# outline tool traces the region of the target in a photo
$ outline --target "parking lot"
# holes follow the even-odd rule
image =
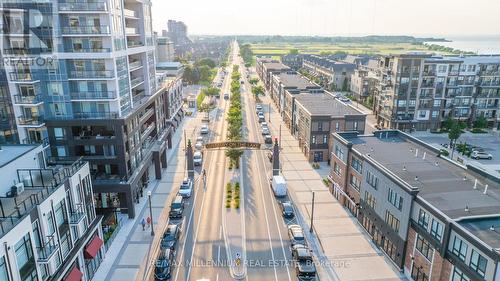
[[[475,164],[492,171],[496,171],[500,174],[500,138],[498,135],[490,134],[474,134],[469,132],[465,132],[460,137],[456,143],[466,143],[479,148],[479,149],[492,155],[492,159],[490,160],[485,159],[477,160],[466,157],[459,154],[455,151],[455,155],[463,158],[466,163]],[[434,134],[426,132],[414,132],[412,135],[440,149],[444,148],[441,144],[449,144],[448,135],[444,133],[442,134]]]

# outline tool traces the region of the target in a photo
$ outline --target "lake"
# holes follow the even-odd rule
[[[446,38],[453,42],[424,42],[430,44],[434,44],[461,50],[468,51],[480,54],[500,54],[500,37],[491,36],[493,37],[468,37]]]

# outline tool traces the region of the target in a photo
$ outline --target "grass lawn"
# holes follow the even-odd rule
[[[323,51],[330,52],[343,51],[352,54],[379,54],[383,55],[388,54],[399,54],[414,51],[429,52],[429,49],[423,45],[416,45],[408,43],[376,43],[372,44],[362,43],[337,43],[333,44],[317,43],[260,43],[256,44],[250,44],[254,55],[280,56],[288,53],[290,49],[298,49],[300,53],[307,54],[318,54]]]

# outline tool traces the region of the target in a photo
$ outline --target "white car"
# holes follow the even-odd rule
[[[178,193],[183,197],[190,197],[192,194],[193,186],[193,182],[188,178],[184,178],[180,186],[179,191]]]
[[[492,159],[492,155],[488,153],[480,151],[473,151],[471,155],[471,158],[476,159],[486,159],[490,160]]]
[[[268,128],[267,127],[263,127],[262,130],[262,135],[270,135],[270,132]]]
[[[197,137],[197,142],[201,142],[199,141],[203,142],[203,138],[204,137],[201,136]]]
[[[203,142],[201,141],[197,141],[195,145],[195,147],[197,150],[201,150],[203,147]]]
[[[209,130],[208,125],[202,125],[200,131],[201,134],[208,134],[209,132]]]
[[[262,109],[262,106],[259,104],[256,105],[256,110],[259,111],[263,110]]]
[[[261,128],[265,128],[264,127],[268,128],[268,126],[267,122],[262,122],[261,124]]]
[[[194,166],[201,166],[202,164],[202,153],[199,151],[198,151],[193,154],[193,158]]]

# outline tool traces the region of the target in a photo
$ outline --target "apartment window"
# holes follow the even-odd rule
[[[481,276],[484,277],[485,275],[487,265],[487,261],[486,258],[485,258],[475,250],[472,250],[471,258],[469,266]]]
[[[316,137],[314,134],[312,137],[312,144],[316,144]]]
[[[2,256],[0,259],[0,280],[10,281],[9,276],[7,270],[6,262],[5,261],[5,257]]]
[[[341,173],[341,169],[339,165],[335,162],[334,165],[334,170],[335,174],[340,175]]]
[[[451,280],[454,281],[470,281],[471,279],[466,276],[462,271],[455,267],[454,270],[453,275]]]
[[[409,100],[409,105],[410,107],[414,107],[416,104],[416,100],[415,100],[411,99],[413,100]]]
[[[430,218],[429,214],[422,209],[419,210],[418,224],[424,228],[426,230],[427,230],[429,222],[429,218]]]
[[[429,280],[427,275],[423,272],[423,269],[417,266],[413,265],[411,273],[411,276],[414,281],[427,281]]]
[[[395,231],[398,232],[400,227],[400,223],[399,219],[396,218],[390,211],[386,210],[385,218],[385,222]]]
[[[447,65],[439,65],[438,67],[438,71],[439,73],[443,73],[447,72]]]
[[[343,152],[343,150],[337,145],[335,145],[335,154],[340,160],[344,161]]]
[[[22,281],[31,280],[38,280],[37,275],[36,266],[31,242],[29,234],[27,234],[19,240],[15,245],[16,258],[20,276]]]
[[[437,118],[439,114],[439,111],[432,111],[432,118]]]
[[[398,100],[398,105],[399,107],[403,107],[406,106],[406,100]]]
[[[353,126],[355,131],[358,130],[358,122],[356,121],[352,124],[355,126]]]
[[[441,100],[437,99],[433,102],[434,107],[439,107],[441,104]]]
[[[378,183],[378,179],[372,172],[368,171],[366,173],[366,182],[372,186],[373,188],[377,189]]]
[[[317,125],[318,131],[323,131],[323,122],[317,122]]]
[[[373,209],[375,209],[376,203],[376,199],[372,194],[367,191],[365,191],[365,198],[366,204],[372,208]]]
[[[328,135],[323,135],[323,144],[327,144],[328,142]]]
[[[433,219],[432,221],[430,234],[439,241],[441,241],[443,231],[443,227],[442,224],[437,221],[438,220]]]
[[[54,131],[54,135],[56,140],[63,140],[65,138],[64,133],[64,129],[62,128],[55,128],[53,129]]]
[[[353,188],[359,192],[360,191],[360,187],[361,183],[359,179],[357,178],[352,174],[350,176],[350,184]]]
[[[55,215],[56,221],[58,226],[62,226],[61,225],[66,222],[65,201],[64,199],[58,204],[57,205],[55,211]]]
[[[354,157],[352,157],[351,160],[351,167],[359,173],[361,174],[362,172],[362,162],[358,159]]]
[[[430,261],[432,259],[433,251],[434,251],[430,245],[428,241],[425,240],[422,236],[417,234],[416,247],[416,249]]]
[[[403,202],[403,198],[396,193],[395,191],[390,188],[388,190],[388,201],[394,206],[400,210],[402,210]]]
[[[419,118],[426,118],[427,114],[427,111],[423,110],[419,110],[418,113]]]
[[[455,237],[454,239],[452,253],[454,254],[458,257],[463,261],[465,261],[465,259],[467,251],[467,247],[468,247],[466,243],[456,236]]]
[[[62,157],[67,156],[66,151],[66,147],[64,146],[57,146],[56,148],[57,152],[57,156]]]
[[[339,127],[339,122],[336,122],[335,126],[335,130],[338,131],[339,131],[340,125]]]
[[[51,211],[50,210],[47,214],[47,218],[48,234],[49,236],[54,234],[55,230],[54,217]]]

